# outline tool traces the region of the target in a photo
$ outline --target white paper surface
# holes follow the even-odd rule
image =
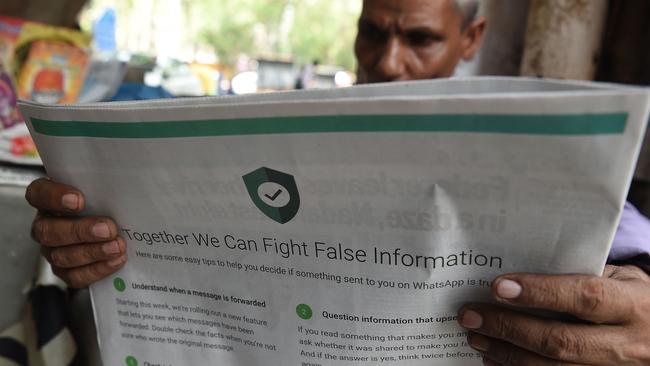
[[[129,261],[122,271],[91,287],[103,361],[107,365],[301,365],[481,365],[480,355],[467,346],[465,334],[454,319],[460,306],[468,301],[489,301],[489,283],[496,275],[510,272],[573,273],[599,274],[603,268],[624,201],[648,115],[649,93],[643,89],[621,88],[613,85],[500,78],[482,78],[354,87],[348,89],[236,97],[64,106],[21,105],[48,172],[55,180],[79,187],[85,194],[89,213],[113,216],[127,241]]]

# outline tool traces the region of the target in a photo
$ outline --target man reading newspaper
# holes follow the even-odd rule
[[[630,205],[626,204],[610,256],[610,263],[601,277],[578,275],[543,275],[520,273],[503,275],[493,280],[492,293],[495,299],[508,307],[480,304],[466,304],[459,312],[459,324],[469,330],[468,343],[483,354],[485,365],[650,365],[650,278],[645,271],[650,271],[650,223]],[[447,77],[452,76],[459,61],[472,59],[479,48],[487,21],[478,15],[479,0],[365,0],[354,51],[359,62],[359,82],[382,82]],[[76,217],[86,204],[83,194],[73,187],[41,178],[30,185],[26,193],[27,201],[40,211],[33,223],[33,237],[42,245],[42,253],[51,263],[56,273],[72,287],[83,287],[108,276],[121,268],[127,260],[125,240],[118,235],[118,225],[108,217]],[[545,319],[520,312],[516,308],[530,308],[569,313],[581,322],[566,322]]]

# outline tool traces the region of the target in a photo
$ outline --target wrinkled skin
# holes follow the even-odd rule
[[[499,277],[493,282],[492,293],[495,299],[509,308],[485,304],[468,304],[459,311],[459,323],[469,331],[468,344],[485,355],[484,364],[489,365],[549,365],[600,365],[605,366],[650,365],[650,277],[636,266],[607,266],[602,277],[575,275],[554,275],[510,274]],[[519,311],[526,308],[549,310],[568,314],[575,317],[576,321],[563,321],[543,319]]]
[[[485,24],[485,19],[480,17],[463,28],[463,16],[451,0],[366,0],[358,24],[359,29],[355,44],[355,52],[359,66],[358,70],[359,82],[366,83],[438,78],[452,76],[457,65],[462,60],[469,60],[473,58],[480,45]]]
[[[77,288],[85,287],[119,270],[126,263],[126,244],[123,238],[119,237],[116,223],[112,219],[105,217],[89,216],[81,217],[77,216],[85,208],[85,199],[82,193],[72,187],[41,178],[31,183],[26,190],[26,200],[39,211],[32,224],[32,238],[41,245],[41,253],[52,266],[54,273],[72,287]]]

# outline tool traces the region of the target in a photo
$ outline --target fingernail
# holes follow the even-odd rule
[[[102,249],[105,254],[110,254],[108,255],[117,254],[121,252],[119,245],[117,241],[111,241],[113,242],[106,243],[102,245]]]
[[[112,267],[116,267],[120,265],[124,262],[125,258],[124,256],[120,256],[120,257],[113,259],[107,262],[108,265]]]
[[[62,205],[66,208],[72,210],[77,210],[78,208],[79,203],[79,199],[77,195],[73,193],[69,193],[62,196]]]
[[[506,279],[503,279],[498,282],[496,289],[496,292],[499,297],[506,299],[512,299],[516,298],[522,293],[522,289],[521,285],[514,281]]]
[[[473,329],[477,329],[481,327],[483,320],[481,316],[481,315],[476,312],[471,310],[467,310],[463,315],[461,321],[461,325],[466,328]]]
[[[99,224],[95,224],[92,228],[92,233],[95,237],[102,238],[109,238],[110,236],[110,229],[108,225],[104,223],[97,223]]]
[[[480,335],[474,334],[473,333],[470,337],[469,342],[470,346],[475,349],[483,352],[487,352],[489,348],[490,343],[488,338]]]

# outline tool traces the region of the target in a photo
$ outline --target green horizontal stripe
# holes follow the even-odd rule
[[[161,138],[277,134],[308,133],[361,132],[461,132],[548,135],[585,135],[620,134],[624,132],[627,119],[627,113],[609,113],[605,114],[531,115],[491,115],[467,114],[455,115],[356,115],[280,117],[189,121],[137,122],[94,122],[72,121],[51,121],[32,118],[34,129],[39,133],[52,136],[117,138]]]

